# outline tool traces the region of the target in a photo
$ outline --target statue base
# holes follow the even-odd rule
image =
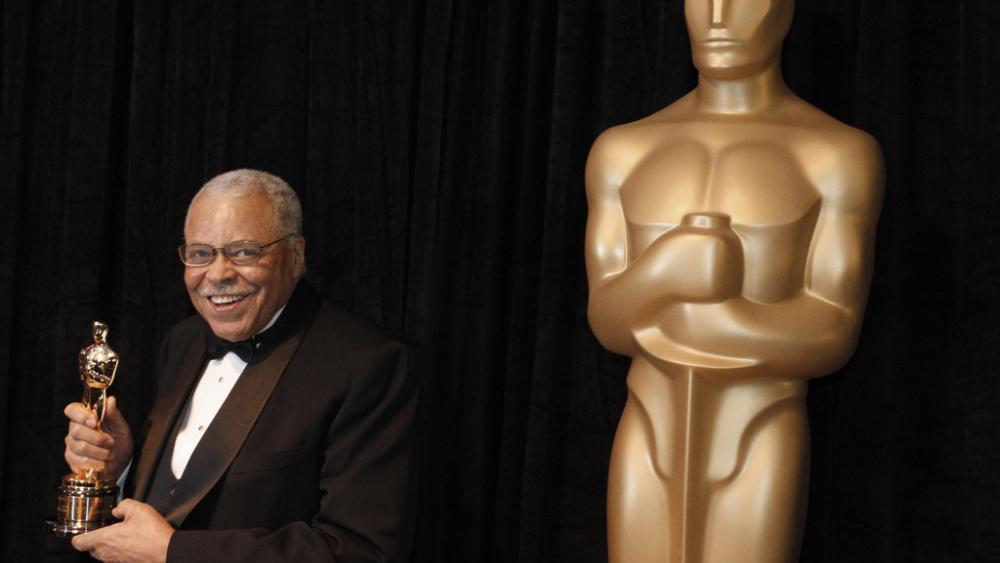
[[[116,522],[112,512],[118,501],[119,488],[114,481],[72,474],[64,476],[58,492],[57,520],[49,520],[46,524],[50,534],[61,537],[69,537],[89,532]]]

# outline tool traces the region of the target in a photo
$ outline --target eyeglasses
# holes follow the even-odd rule
[[[178,249],[180,259],[186,266],[199,267],[207,266],[213,262],[217,254],[221,253],[232,263],[238,265],[247,265],[255,263],[264,255],[263,249],[296,235],[294,232],[266,244],[255,241],[236,241],[228,243],[221,247],[213,247],[209,244],[199,243],[184,243]]]

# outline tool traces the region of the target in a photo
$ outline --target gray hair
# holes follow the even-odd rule
[[[200,197],[207,196],[235,199],[247,197],[256,194],[263,194],[269,199],[273,207],[278,224],[284,234],[302,235],[302,208],[296,193],[284,180],[272,174],[252,169],[238,169],[215,176],[202,187],[191,200],[185,221],[185,226],[190,218],[191,208]]]

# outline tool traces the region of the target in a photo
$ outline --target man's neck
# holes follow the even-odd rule
[[[259,335],[263,333],[272,327],[281,315],[287,306],[287,303],[281,307],[273,316],[267,325],[258,332],[255,336]]]
[[[735,79],[715,78],[699,73],[699,81],[696,93],[697,106],[700,111],[711,114],[749,114],[764,111],[775,106],[790,93],[782,78],[780,68],[780,58],[776,58],[770,65],[761,72],[745,77]]]

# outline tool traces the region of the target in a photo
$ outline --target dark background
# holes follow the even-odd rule
[[[287,178],[305,205],[310,280],[330,298],[374,320],[412,345],[421,375],[425,440],[417,562],[605,562],[604,494],[610,446],[625,396],[626,361],[601,350],[587,327],[583,240],[586,211],[582,174],[589,145],[601,130],[654,112],[694,87],[680,0],[468,1],[457,0],[231,1],[3,0],[0,55],[0,560],[34,560],[62,472],[63,405],[81,396],[75,362],[94,318],[111,323],[110,342],[125,360],[114,390],[134,424],[150,403],[150,368],[159,338],[171,324],[190,313],[175,252],[188,199],[207,178],[234,167],[258,167]],[[884,146],[888,179],[869,309],[857,356],[842,372],[812,383],[813,473],[802,562],[1000,562],[1000,325],[998,109],[1000,3],[993,0],[802,0],[786,47],[784,75],[795,91],[827,112],[872,133]]]

